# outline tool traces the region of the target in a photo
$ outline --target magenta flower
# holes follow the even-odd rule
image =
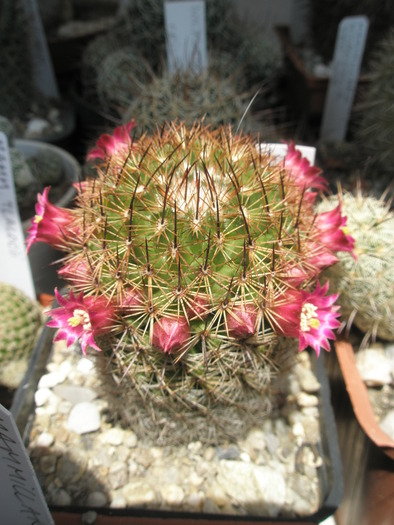
[[[190,339],[190,328],[187,320],[183,317],[174,318],[164,317],[154,323],[152,339],[152,346],[156,347],[164,352],[169,354],[185,346]]]
[[[188,304],[187,310],[187,314],[190,320],[197,319],[203,319],[209,314],[210,310],[210,301],[208,296],[204,294],[197,294]]]
[[[322,191],[326,191],[328,185],[326,179],[319,175],[323,172],[318,167],[312,166],[308,160],[302,156],[301,152],[295,148],[294,142],[290,142],[288,145],[288,150],[284,160],[284,167],[289,171],[290,175],[298,185],[302,188],[306,187],[307,190],[314,188]],[[314,200],[315,193],[311,192],[312,200]],[[308,192],[306,192],[306,200],[308,200]]]
[[[299,350],[300,352],[309,346],[313,348],[319,357],[321,347],[330,352],[329,339],[336,339],[333,330],[339,327],[340,323],[337,318],[339,317],[339,306],[334,304],[339,294],[329,295],[325,296],[329,286],[328,281],[322,288],[318,282],[314,292],[290,290],[281,296],[277,301],[271,311],[273,317],[275,329],[281,334],[288,337],[294,337],[299,339]]]
[[[333,252],[346,251],[353,253],[355,242],[354,238],[349,235],[346,227],[347,217],[341,215],[341,203],[337,207],[330,211],[317,215],[314,225],[317,240],[327,246],[328,249]]]
[[[129,287],[125,289],[119,305],[121,309],[125,312],[130,314],[134,314],[139,312],[143,309],[144,301],[144,297],[142,293],[138,289],[134,288],[134,289]]]
[[[44,188],[43,193],[37,195],[37,202],[35,207],[36,215],[31,221],[31,225],[28,230],[27,245],[27,253],[35,242],[44,242],[54,247],[61,249],[65,244],[67,235],[73,230],[75,235],[74,216],[71,210],[57,207],[49,202],[48,197],[50,186]]]
[[[127,124],[119,126],[114,130],[113,135],[108,134],[104,134],[100,136],[96,143],[96,147],[89,152],[87,156],[87,160],[93,160],[97,158],[105,160],[108,157],[110,157],[115,154],[122,151],[128,151],[131,145],[131,140],[130,133],[132,129],[136,127],[134,119]]]
[[[245,305],[235,306],[229,313],[226,319],[228,331],[231,336],[237,339],[243,339],[251,336],[255,333],[256,327],[256,322],[258,313],[256,307],[250,303]]]
[[[84,298],[81,292],[76,298],[71,290],[69,298],[62,297],[55,288],[55,296],[60,306],[47,313],[53,318],[47,322],[47,326],[54,327],[59,329],[54,339],[55,341],[62,340],[66,341],[67,347],[79,340],[81,344],[82,351],[86,356],[86,350],[88,346],[100,351],[100,349],[95,341],[95,337],[106,333],[111,329],[114,324],[114,311],[112,306],[105,297],[88,297]]]
[[[85,261],[81,260],[72,260],[56,271],[61,278],[62,278],[76,285],[82,285],[91,284],[92,280],[92,274],[91,270],[89,266]]]

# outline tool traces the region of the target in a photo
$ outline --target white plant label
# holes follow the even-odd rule
[[[49,511],[37,478],[11,413],[0,404],[0,507],[1,523],[7,524],[30,525],[55,525]]]
[[[166,38],[167,66],[170,74],[180,71],[191,70],[197,73],[206,69],[207,65],[207,47],[206,24],[205,1],[199,0],[191,0],[187,1],[165,1],[164,6],[164,11]]]
[[[18,209],[14,183],[9,154],[8,141],[6,135],[0,131],[0,244],[1,248],[0,267],[0,280],[18,288],[33,300],[36,298],[29,260],[26,254],[26,249],[22,227]]]
[[[320,134],[321,138],[327,140],[336,140],[340,141],[345,139],[348,123],[356,89],[369,25],[369,19],[365,16],[345,17],[339,24],[334,53],[332,72],[327,91]]]
[[[48,48],[45,34],[42,23],[41,18],[36,0],[23,0],[23,4],[25,11],[26,18],[29,28],[30,51],[33,63],[33,69],[34,81],[37,88],[43,95],[49,98],[58,99],[60,96],[56,78],[54,73],[51,59]]]

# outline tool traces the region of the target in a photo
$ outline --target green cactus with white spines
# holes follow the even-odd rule
[[[356,259],[349,254],[342,252],[338,255],[339,262],[328,269],[325,273],[330,282],[330,288],[339,293],[338,302],[341,306],[342,317],[349,327],[353,324],[365,334],[365,341],[371,336],[393,341],[394,335],[394,214],[390,209],[389,205],[373,196],[364,196],[360,192],[355,195],[349,192],[344,192],[341,196],[344,214],[347,218],[347,226],[351,235],[355,238],[355,251]],[[337,198],[333,197],[321,203],[319,210],[326,210],[333,206]]]

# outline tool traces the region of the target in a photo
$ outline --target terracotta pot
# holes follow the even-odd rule
[[[380,448],[388,456],[394,460],[394,442],[380,427],[376,419],[368,394],[367,389],[359,374],[356,364],[353,347],[347,340],[339,340],[335,342],[335,348],[341,370],[355,415],[360,425],[366,434],[376,446]]]

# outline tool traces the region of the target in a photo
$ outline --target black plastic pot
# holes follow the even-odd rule
[[[90,510],[97,512],[99,519],[95,524],[131,524],[135,523],[148,525],[169,524],[207,525],[215,521],[223,525],[231,523],[247,524],[258,523],[277,523],[283,525],[293,523],[318,523],[334,513],[340,504],[344,492],[342,473],[342,464],[338,445],[335,419],[330,400],[330,389],[323,359],[311,359],[321,386],[320,391],[321,434],[322,438],[321,449],[323,464],[319,470],[322,497],[320,509],[311,516],[296,518],[279,517],[275,518],[252,516],[237,516],[166,511],[130,508],[120,509],[94,509],[82,507],[51,507],[52,512],[57,524],[65,524],[80,523],[81,515]],[[24,441],[28,442],[34,415],[34,394],[39,380],[44,372],[52,347],[52,340],[55,332],[52,328],[45,327],[42,332],[32,356],[29,369],[14,398],[11,411]]]

